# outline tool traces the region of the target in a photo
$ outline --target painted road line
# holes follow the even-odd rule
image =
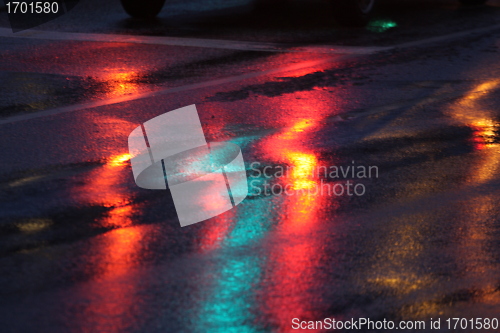
[[[162,45],[223,49],[236,50],[274,52],[302,52],[336,54],[371,54],[396,48],[408,48],[466,37],[470,35],[487,33],[500,29],[500,24],[496,24],[491,26],[469,30],[431,38],[384,47],[372,46],[349,46],[327,45],[303,46],[290,44],[258,42],[225,40],[192,38],[146,36],[130,35],[96,34],[29,30],[17,33],[13,33],[9,28],[0,28],[0,37],[22,38],[41,39],[50,40],[104,42],[111,43],[128,43]]]
[[[500,30],[500,24],[495,24],[497,25],[492,25],[487,27],[468,30],[466,31],[454,33],[446,35],[429,38],[421,40],[394,45],[392,48],[397,49],[402,49],[406,48],[422,46],[423,45],[430,44],[458,39],[468,37],[475,35],[480,35],[498,30]]]
[[[338,61],[356,57],[366,53],[356,53],[340,55],[336,57],[330,57],[314,61],[310,61],[274,69],[245,74],[221,79],[192,84],[134,95],[105,100],[96,101],[52,109],[29,114],[14,116],[6,118],[0,120],[0,125],[38,118],[53,115],[120,103],[140,99],[174,93],[215,86],[254,78],[262,76],[280,73],[308,68],[334,61]],[[467,36],[483,34],[500,29],[500,24],[482,28],[474,29],[462,32],[401,44],[391,47],[383,48],[378,51],[416,47],[439,42],[467,37]],[[52,34],[55,36],[61,34],[65,35],[74,33],[55,33],[31,30],[20,34],[14,34],[9,30],[4,28],[0,28],[0,36],[7,35],[6,37],[39,38],[40,34]],[[139,44],[143,37],[139,36],[128,36],[137,39]],[[147,37],[155,40],[162,37]],[[101,36],[96,34],[89,34],[92,36]],[[76,34],[79,35],[89,35],[87,34]],[[132,42],[123,40],[122,42]]]
[[[192,47],[223,49],[249,51],[280,52],[301,53],[305,52],[331,54],[370,54],[390,49],[387,47],[379,47],[371,46],[367,47],[345,46],[326,45],[312,46],[304,46],[288,44],[242,41],[191,38],[146,36],[130,35],[96,34],[46,31],[36,30],[30,30],[17,33],[13,33],[10,29],[4,28],[0,28],[0,37],[23,38],[50,40],[75,41],[103,42],[110,43],[127,43],[161,45]]]
[[[211,87],[258,77],[280,73],[300,70],[317,66],[336,61],[340,61],[355,57],[360,55],[338,55],[340,56],[329,57],[322,59],[304,62],[288,66],[262,71],[250,73],[209,81],[153,91],[149,92],[119,97],[111,99],[101,100],[78,104],[31,113],[8,117],[0,120],[0,125],[23,121],[70,112],[110,105],[136,100],[192,90]]]

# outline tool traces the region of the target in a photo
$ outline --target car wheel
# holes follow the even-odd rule
[[[126,12],[131,16],[137,18],[152,18],[156,16],[161,10],[166,0],[120,0],[123,7]]]
[[[485,3],[486,3],[487,0],[460,0],[460,2],[464,5],[481,5]]]
[[[333,0],[332,3],[334,7],[334,16],[338,22],[344,25],[357,26],[365,26],[374,10],[376,0]]]

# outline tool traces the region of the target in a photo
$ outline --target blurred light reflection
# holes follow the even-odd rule
[[[292,116],[278,119],[282,122],[288,122],[280,133],[271,136],[258,143],[257,151],[262,151],[267,164],[283,163],[292,166],[293,170],[285,181],[291,184],[296,195],[288,197],[284,195],[259,198],[214,218],[203,227],[201,234],[200,251],[213,251],[214,257],[204,274],[207,287],[198,298],[204,299],[196,311],[194,331],[213,332],[259,332],[266,329],[258,326],[260,316],[270,316],[273,326],[279,326],[279,332],[288,330],[292,317],[310,314],[318,296],[311,290],[321,283],[316,268],[322,255],[323,236],[317,234],[324,206],[335,206],[320,195],[311,195],[300,191],[317,185],[311,170],[318,165],[318,158],[315,152],[304,144],[311,132],[326,115],[318,110],[328,110],[332,107],[321,99],[296,100],[296,94],[291,94],[279,99],[269,100],[278,104],[265,105],[270,109],[288,110]],[[272,221],[279,221],[277,234],[273,232],[271,244],[266,241]],[[261,251],[254,247],[259,243],[266,248]],[[268,116],[274,119],[276,114],[272,112]],[[224,128],[220,121],[217,128]]]
[[[130,72],[112,73],[106,74],[103,78],[106,84],[106,91],[107,89],[106,97],[111,98],[116,97],[120,97],[126,95],[138,93],[141,91],[140,85],[135,81],[137,74],[136,72],[132,71]]]
[[[386,19],[380,19],[376,20],[370,21],[366,28],[370,31],[380,33],[382,33],[392,28],[393,28],[397,27],[397,23],[394,21]]]
[[[497,220],[498,195],[494,193],[467,198],[466,202],[460,202],[457,210],[460,214],[461,223],[456,233],[458,239],[456,251],[458,269],[463,272],[462,281],[467,281],[467,288],[471,288],[470,293],[475,295],[477,303],[482,302],[491,305],[500,305],[500,299],[497,286],[497,277],[498,273],[495,266],[497,261],[493,252],[490,247],[491,243],[495,241],[493,232],[496,228],[494,221]],[[471,128],[473,132],[472,141],[475,149],[473,166],[469,170],[468,183],[474,186],[480,186],[497,180],[500,169],[500,149],[498,137],[498,129],[500,125],[496,118],[497,111],[489,108],[491,104],[487,103],[488,99],[493,97],[493,93],[500,87],[500,79],[493,79],[476,85],[466,94],[449,108],[448,113],[452,118]]]
[[[98,166],[86,174],[83,185],[72,187],[72,196],[82,204],[91,206],[104,207],[109,209],[102,217],[95,222],[101,227],[112,229],[102,235],[96,236],[93,242],[93,246],[84,257],[86,261],[86,273],[92,277],[91,282],[82,291],[82,298],[89,300],[78,313],[75,319],[86,332],[124,332],[132,325],[137,324],[133,319],[137,311],[136,285],[132,283],[121,283],[121,279],[130,277],[134,269],[138,265],[142,251],[142,242],[144,238],[146,229],[142,226],[134,226],[134,216],[140,213],[140,207],[131,204],[132,199],[128,184],[130,180],[129,160],[131,156],[125,152],[110,156],[103,165]],[[136,125],[122,120],[101,118],[98,131],[94,131],[92,135],[102,134],[104,140],[118,136],[125,139],[127,134]],[[118,151],[123,150],[115,147],[110,147]],[[91,138],[82,138],[82,140],[91,140]]]
[[[314,318],[314,311],[322,297],[313,291],[322,283],[317,267],[322,257],[322,251],[325,234],[317,232],[322,223],[322,212],[327,207],[335,207],[334,197],[323,196],[320,192],[312,193],[302,190],[314,188],[318,185],[312,173],[319,163],[317,154],[307,143],[309,138],[324,117],[317,109],[328,109],[330,106],[320,99],[297,100],[298,94],[287,96],[287,102],[282,102],[280,107],[289,109],[295,116],[289,117],[293,122],[281,132],[263,141],[262,146],[269,159],[275,163],[284,163],[290,166],[292,171],[288,176],[279,180],[285,184],[291,184],[295,194],[288,196],[284,194],[272,198],[280,213],[282,220],[278,227],[279,239],[268,249],[269,257],[266,263],[266,282],[262,295],[261,311],[271,317],[271,321],[279,327],[279,332],[288,331],[292,318]]]
[[[213,260],[214,265],[208,265],[206,271],[201,273],[205,276],[204,285],[209,286],[199,295],[193,297],[200,297],[204,300],[195,306],[195,319],[192,331],[209,333],[228,332],[238,333],[243,332],[260,332],[253,324],[255,320],[254,314],[255,302],[254,287],[258,285],[262,274],[262,267],[265,260],[257,252],[244,250],[261,239],[267,233],[267,228],[262,220],[262,216],[250,214],[244,211],[245,206],[241,205],[237,210],[231,210],[206,222],[207,228],[202,229],[200,249],[205,252],[216,250],[217,258]],[[262,201],[255,203],[259,206],[266,204]]]

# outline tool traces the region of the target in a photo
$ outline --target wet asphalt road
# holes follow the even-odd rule
[[[500,32],[490,27],[499,24],[500,2],[492,0],[488,6],[464,8],[452,1],[383,1],[368,28],[341,28],[328,16],[329,4],[295,2],[282,10],[271,7],[256,10],[246,1],[170,1],[156,21],[144,22],[127,18],[116,1],[86,0],[60,19],[15,35],[0,29],[0,88],[0,332],[293,332],[292,319],[306,320],[368,318],[374,321],[424,320],[426,329],[398,331],[469,332],[471,328],[447,330],[446,318],[500,318],[500,94]],[[243,149],[250,195],[236,208],[203,222],[180,228],[170,192],[139,189],[132,178],[126,137],[138,125],[162,113],[196,103],[207,141],[236,143]],[[333,168],[356,166],[356,173],[332,174]],[[441,318],[441,329],[431,329],[430,320]],[[1,12],[0,27],[8,27],[5,12]],[[432,43],[418,42],[438,36],[446,37]],[[482,28],[452,38],[448,35]],[[206,205],[217,205],[213,198]]]

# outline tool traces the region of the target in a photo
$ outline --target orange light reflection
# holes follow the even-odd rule
[[[314,171],[318,166],[318,158],[315,152],[306,145],[311,133],[318,125],[324,116],[317,112],[315,108],[326,109],[330,107],[321,99],[296,100],[296,94],[288,96],[287,103],[282,103],[280,107],[287,108],[295,115],[299,116],[287,127],[281,132],[264,141],[262,147],[269,159],[278,163],[285,163],[291,167],[291,171],[283,181],[283,185],[290,184],[293,190],[293,195],[287,196],[283,194],[273,199],[281,212],[283,220],[279,226],[280,238],[269,251],[269,256],[267,265],[272,275],[268,278],[273,281],[264,291],[262,311],[269,314],[279,326],[281,331],[286,331],[294,317],[306,318],[313,318],[313,304],[319,297],[313,292],[315,285],[321,284],[321,279],[316,269],[322,256],[322,245],[324,241],[325,234],[318,231],[321,226],[322,209],[327,205],[333,206],[330,198],[317,193],[312,193],[308,191],[318,185],[318,180],[314,178]]]
[[[140,86],[135,80],[138,74],[134,71],[130,71],[131,72],[110,73],[104,76],[103,79],[105,81],[107,90],[106,97],[111,98],[116,97],[120,97],[126,95],[138,93],[141,91]]]
[[[108,332],[124,332],[129,327],[131,318],[136,315],[136,286],[132,283],[123,284],[117,281],[130,275],[139,261],[142,248],[141,242],[144,238],[146,229],[142,226],[134,226],[134,216],[138,211],[138,207],[131,204],[132,199],[127,187],[130,170],[128,162],[131,156],[127,153],[119,153],[108,158],[105,164],[97,167],[89,172],[83,186],[73,188],[72,195],[83,204],[110,208],[103,217],[95,221],[103,227],[113,229],[97,237],[92,240],[93,247],[86,256],[88,273],[92,278],[91,284],[82,290],[83,298],[90,300],[75,318],[87,332],[103,331]],[[137,125],[122,120],[101,118],[98,126],[104,127],[96,133],[102,133],[106,138],[118,136],[126,140],[126,134]]]
[[[489,243],[494,242],[492,230],[496,228],[492,222],[496,220],[497,202],[497,193],[478,195],[469,199],[466,205],[461,205],[463,223],[460,228],[460,241],[457,247],[457,256],[461,259],[462,269],[465,275],[463,279],[474,281],[473,289],[479,290],[475,301],[490,306],[500,304],[500,294],[496,285],[496,268],[494,255],[488,247]],[[468,126],[473,130],[473,142],[476,150],[475,163],[470,170],[468,182],[474,186],[479,186],[497,180],[500,169],[500,147],[497,142],[499,124],[496,118],[497,110],[491,110],[488,103],[484,103],[485,99],[490,98],[494,91],[500,87],[500,79],[494,79],[478,84],[473,88],[462,98],[452,105],[448,111],[449,115],[459,122]]]

